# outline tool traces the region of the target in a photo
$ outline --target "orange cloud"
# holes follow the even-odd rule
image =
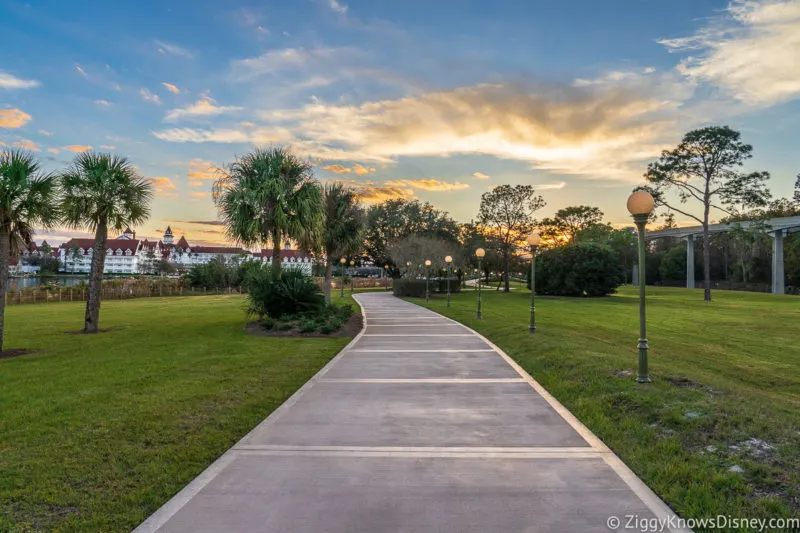
[[[327,170],[336,174],[348,174],[352,172],[352,169],[343,166],[339,164],[335,164],[333,165],[327,165],[322,168],[325,170]]]
[[[35,143],[29,140],[25,139],[21,139],[21,140],[14,143],[13,142],[13,146],[27,150],[38,152],[41,151],[40,146]]]
[[[411,198],[415,195],[412,189],[405,189],[400,187],[384,186],[375,186],[373,187],[364,187],[359,190],[359,198],[362,202],[370,204],[377,203],[392,199],[405,198]]]
[[[391,180],[386,182],[385,185],[389,187],[409,187],[415,189],[430,191],[448,191],[463,190],[469,188],[468,184],[457,182],[447,182],[434,179],[420,179],[414,180],[404,179],[402,180]]]
[[[209,192],[199,191],[188,191],[187,194],[191,197],[199,199],[208,197],[210,193]]]
[[[174,183],[170,178],[164,177],[154,177],[149,179],[153,186],[156,192],[163,193],[169,193],[177,189]]]
[[[474,174],[473,172],[473,177],[480,180],[486,180],[490,179],[490,176],[485,174],[481,172],[475,172]]]
[[[12,129],[19,128],[25,125],[32,117],[28,114],[18,109],[0,109],[0,128],[8,128]]]
[[[70,145],[62,147],[63,150],[71,151],[72,152],[79,153],[92,150],[94,148],[90,145]]]
[[[359,164],[355,164],[353,168],[353,170],[357,175],[361,176],[376,171],[376,169],[372,167],[366,167]]]
[[[180,93],[180,89],[176,86],[172,84],[166,82],[162,82],[162,84],[166,89],[174,94],[178,94]]]
[[[51,153],[56,155],[60,153],[60,150],[56,148],[48,148],[47,151]]]
[[[216,180],[218,173],[218,168],[210,162],[199,159],[194,159],[188,163],[189,169],[186,176],[188,177],[190,186],[198,187],[205,186],[204,181]]]

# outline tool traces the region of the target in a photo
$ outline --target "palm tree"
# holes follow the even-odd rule
[[[39,164],[31,154],[17,150],[0,151],[0,353],[3,349],[4,329],[5,295],[8,288],[9,270],[9,261],[12,256],[17,256],[21,247],[28,244],[32,241],[34,225],[49,227],[58,219],[57,204],[57,181],[53,175],[42,173]]]
[[[324,282],[324,290],[326,302],[331,303],[331,283],[334,264],[341,256],[356,255],[363,246],[363,234],[364,212],[358,204],[358,197],[357,192],[338,183],[325,185],[323,193],[323,211],[325,219],[321,238],[323,251],[326,258],[326,264]]]
[[[121,231],[124,227],[139,225],[149,217],[149,204],[153,195],[151,184],[138,174],[135,168],[127,158],[115,155],[85,152],[78,155],[69,169],[62,173],[61,180],[63,190],[62,207],[64,222],[72,228],[88,228],[96,233],[88,285],[84,333],[97,333],[99,326],[100,299],[109,228]]]
[[[247,246],[272,244],[273,252],[272,269],[276,278],[281,276],[281,244],[283,239],[290,239],[299,243],[303,249],[311,249],[318,238],[321,227],[321,193],[317,182],[313,177],[312,166],[282,147],[259,148],[239,158],[221,173],[214,185],[214,199],[221,219],[226,227],[227,236]]]

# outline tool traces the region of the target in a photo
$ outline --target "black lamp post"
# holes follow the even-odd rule
[[[343,257],[339,260],[341,267],[341,280],[340,297],[344,298],[344,285],[345,271],[345,267],[346,259]]]
[[[429,282],[431,261],[426,259],[425,263],[426,269],[426,302],[429,302],[430,300]]]
[[[646,302],[645,294],[646,276],[645,259],[646,255],[645,240],[646,224],[654,207],[654,199],[647,191],[636,191],[627,199],[627,208],[633,218],[637,228],[638,237],[639,275],[639,300],[640,332],[637,346],[639,354],[638,359],[638,368],[636,381],[640,383],[651,383],[648,371],[648,342],[646,332]]]
[[[451,303],[450,282],[450,270],[453,259],[449,255],[445,257],[446,269],[446,276],[447,294],[446,307],[449,308]]]
[[[541,240],[541,238],[538,231],[534,230],[527,238],[527,242],[531,248],[531,297],[530,312],[529,333],[535,333],[536,329],[535,320],[535,267],[536,253]]]
[[[477,319],[482,319],[481,298],[481,284],[482,264],[482,260],[485,255],[485,250],[482,248],[478,248],[475,252],[475,254],[478,259],[478,272],[477,285],[478,283],[477,292],[478,290],[477,299]]]

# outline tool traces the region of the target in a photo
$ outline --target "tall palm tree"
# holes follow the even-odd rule
[[[284,239],[294,240],[307,250],[313,248],[313,243],[318,241],[321,227],[321,193],[318,183],[314,178],[311,164],[303,161],[283,147],[258,148],[239,158],[226,169],[221,170],[221,174],[214,185],[214,200],[229,237],[247,246],[271,244],[273,249],[272,269],[276,278],[281,276],[281,244]]]
[[[326,302],[331,303],[331,285],[334,263],[338,262],[340,257],[357,254],[363,246],[364,210],[359,206],[357,192],[339,183],[326,184],[323,193],[323,211],[325,219],[321,238],[323,251],[326,258],[326,265],[324,281],[324,290]]]
[[[18,150],[0,151],[0,352],[3,348],[5,299],[9,278],[9,259],[18,256],[21,247],[30,243],[33,236],[33,226],[50,227],[58,219],[57,181],[53,175],[42,173],[39,163],[30,153]]]
[[[86,228],[96,233],[88,285],[84,333],[97,333],[99,326],[100,302],[107,241],[109,228],[121,231],[124,227],[139,225],[149,217],[149,204],[153,195],[151,183],[138,174],[133,164],[126,158],[115,155],[90,152],[85,152],[78,155],[71,166],[60,175],[63,192],[62,207],[64,222],[72,228]]]

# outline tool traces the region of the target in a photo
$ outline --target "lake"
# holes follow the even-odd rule
[[[14,290],[37,287],[43,285],[52,284],[57,282],[66,287],[76,285],[81,282],[88,283],[88,276],[54,276],[45,278],[35,277],[13,277],[9,278],[9,290]]]

